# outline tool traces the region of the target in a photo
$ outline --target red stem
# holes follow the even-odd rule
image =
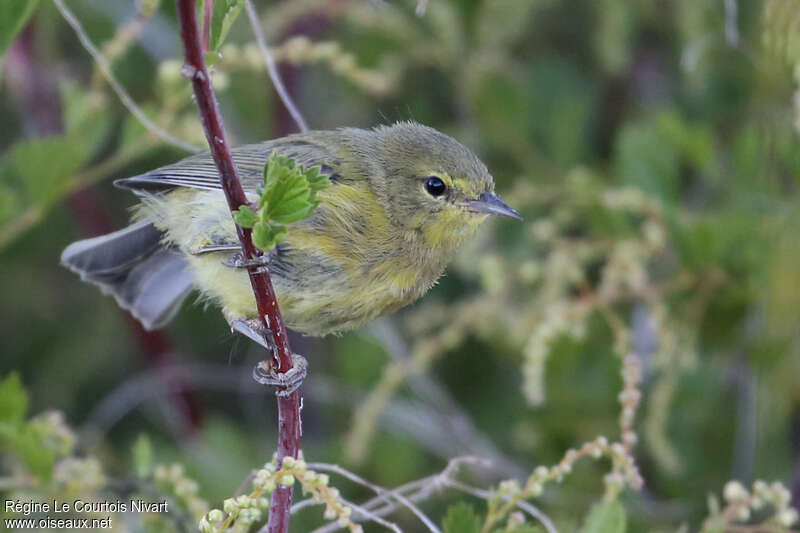
[[[197,25],[194,0],[176,0],[186,58],[185,72],[192,81],[193,89],[212,156],[219,171],[221,184],[231,211],[249,203],[241,185],[225,134],[220,113],[204,60],[203,50]],[[249,274],[260,317],[264,326],[272,331],[277,347],[277,354],[273,354],[273,363],[278,370],[284,372],[292,368],[291,351],[284,322],[278,307],[269,272],[250,269]],[[299,392],[295,391],[286,398],[278,397],[278,441],[277,456],[279,467],[286,456],[298,457],[301,429]],[[293,492],[291,487],[279,487],[272,494],[268,527],[269,533],[287,533],[288,529]],[[244,259],[252,259],[262,254],[252,243],[251,230],[236,225]]]

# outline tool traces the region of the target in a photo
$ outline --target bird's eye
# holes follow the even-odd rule
[[[446,186],[442,179],[435,176],[431,176],[426,179],[425,184],[425,188],[428,193],[433,196],[436,197],[440,196],[444,194],[446,190]]]

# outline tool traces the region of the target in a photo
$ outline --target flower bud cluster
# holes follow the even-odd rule
[[[99,461],[94,457],[79,458],[73,457],[67,457],[56,463],[53,472],[53,483],[59,490],[68,494],[83,495],[91,494],[99,490],[105,486],[106,480]]]
[[[207,533],[224,530],[235,523],[236,528],[247,531],[255,523],[261,521],[268,512],[269,502],[267,498],[250,494],[226,499],[223,503],[223,509],[210,509],[200,520],[198,527],[202,533]]]
[[[638,491],[643,487],[644,483],[635,461],[628,448],[623,443],[613,443],[609,449],[609,456],[612,462],[612,471],[604,477],[607,498],[613,498],[622,490],[627,486]]]
[[[610,253],[606,264],[603,270],[601,281],[597,290],[601,299],[605,301],[612,301],[627,293],[642,294],[648,283],[648,277],[645,265],[647,257],[647,251],[638,240],[621,240],[614,245]]]
[[[153,471],[153,477],[156,484],[159,488],[172,494],[184,508],[188,509],[193,517],[198,517],[205,515],[209,506],[207,502],[198,495],[199,489],[197,482],[190,478],[186,475],[182,465],[176,463],[169,466],[161,465],[157,465]]]
[[[561,460],[553,466],[537,466],[522,486],[514,479],[502,481],[493,494],[489,504],[491,514],[503,516],[511,512],[519,501],[530,498],[538,498],[543,492],[545,485],[551,482],[560,483],[572,470],[575,463],[582,458],[589,457],[596,459],[609,457],[614,468],[605,478],[607,498],[614,498],[627,486],[639,491],[644,483],[633,458],[623,444],[618,442],[610,443],[605,436],[599,436],[594,440],[584,443],[580,448],[567,450]]]
[[[636,355],[631,353],[624,358],[622,363],[623,388],[618,397],[622,409],[619,420],[622,444],[625,447],[626,451],[630,451],[637,441],[637,437],[633,427],[636,410],[641,400],[641,393],[638,387],[641,380],[641,363]]]
[[[585,334],[585,320],[587,312],[587,307],[580,304],[574,304],[563,300],[554,303],[549,306],[547,314],[530,335],[523,351],[523,391],[529,403],[534,406],[543,404],[545,397],[545,389],[544,378],[547,359],[551,350],[551,344],[560,336],[565,334],[577,339],[582,338]]]
[[[667,239],[667,232],[663,218],[663,208],[658,199],[646,195],[643,191],[633,188],[609,189],[603,196],[603,204],[609,208],[625,210],[646,217],[641,225],[640,236],[640,242],[644,245],[648,255],[664,249]]]
[[[352,533],[363,533],[362,526],[351,521],[352,508],[344,503],[338,489],[329,486],[329,476],[309,470],[301,454],[300,458],[284,457],[280,469],[276,468],[276,458],[253,475],[252,489],[251,494],[225,499],[222,509],[212,509],[200,519],[199,528],[202,533],[208,533],[224,530],[234,525],[247,531],[252,524],[260,521],[268,514],[269,504],[268,496],[279,487],[292,487],[296,481],[300,482],[304,494],[310,494],[313,502],[325,505],[324,518],[328,520],[335,520],[340,527],[346,527]]]
[[[785,529],[790,528],[798,522],[798,511],[790,506],[791,498],[791,493],[781,482],[768,483],[761,480],[755,481],[750,491],[739,482],[734,480],[727,483],[723,490],[723,497],[727,505],[717,516],[710,519],[713,523],[720,522],[727,524],[734,522],[744,522],[750,520],[753,512],[758,512],[769,506],[774,511],[763,520],[762,525],[770,524]]]
[[[340,43],[333,41],[312,42],[305,36],[293,36],[281,45],[270,50],[275,61],[299,65],[323,63],[327,65],[331,71],[368,93],[380,95],[388,92],[395,82],[391,77],[380,71],[365,69],[358,66],[354,55],[341,49]],[[266,68],[264,58],[256,43],[249,43],[242,46],[231,43],[223,45],[220,53],[223,66],[228,69],[239,69],[258,70]]]
[[[44,445],[55,453],[57,457],[63,457],[69,455],[74,448],[75,438],[74,432],[68,426],[62,412],[58,411],[47,411],[33,417],[29,422],[30,429],[41,438]]]
[[[197,528],[203,533],[208,533],[225,530],[235,525],[239,529],[248,530],[253,524],[262,520],[268,514],[269,504],[268,496],[276,489],[278,485],[289,486],[294,485],[294,476],[285,472],[276,470],[276,460],[273,456],[273,460],[254,473],[252,482],[253,490],[248,494],[241,495],[224,500],[222,509],[211,509],[201,519]],[[294,458],[285,458],[284,465],[293,464]]]
[[[301,483],[303,494],[309,494],[315,503],[325,504],[324,518],[328,520],[335,520],[340,527],[346,528],[352,533],[363,533],[362,526],[352,521],[351,517],[353,508],[345,504],[337,488],[329,486],[329,479],[328,475],[307,469],[305,461],[299,459],[294,462],[294,476]]]
[[[642,190],[631,187],[622,187],[624,188],[609,189],[604,192],[602,196],[602,201],[605,206],[611,209],[626,210],[634,213],[643,214],[648,212],[661,214],[661,207],[657,200],[647,196]]]

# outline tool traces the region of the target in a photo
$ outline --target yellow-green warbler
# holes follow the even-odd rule
[[[409,121],[367,130],[350,128],[297,134],[232,150],[245,191],[255,200],[255,187],[263,181],[263,168],[273,151],[307,167],[320,166],[332,184],[317,194],[320,204],[311,217],[289,225],[287,235],[271,256],[269,268],[280,308],[288,327],[311,336],[346,331],[406,305],[423,295],[437,280],[461,243],[470,238],[489,213],[519,218],[519,214],[495,196],[493,179],[484,164],[467,148],[439,131]],[[220,305],[229,323],[247,335],[244,324],[258,315],[246,270],[231,267],[227,260],[239,249],[234,224],[219,183],[216,167],[208,152],[147,173],[114,182],[140,196],[132,225],[114,233],[73,243],[62,252],[62,263],[111,295],[148,329],[161,327],[173,317],[185,297],[194,289]]]

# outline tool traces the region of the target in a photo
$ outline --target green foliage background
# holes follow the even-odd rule
[[[708,514],[707,495],[720,492],[726,480],[776,479],[790,485],[800,474],[800,275],[800,138],[800,9],[794,0],[727,1],[719,0],[430,0],[425,17],[416,17],[410,2],[269,2],[259,10],[292,94],[313,129],[359,126],[413,119],[447,132],[474,148],[489,165],[503,199],[523,213],[526,222],[492,221],[426,299],[393,317],[393,325],[420,362],[506,462],[467,478],[483,488],[559,461],[567,449],[617,431],[620,345],[642,357],[644,399],[634,427],[640,439],[633,452],[646,485],[643,492],[622,492],[628,531],[676,531],[683,523],[696,531]],[[11,48],[0,84],[0,377],[16,371],[28,392],[28,414],[56,408],[77,431],[77,456],[96,456],[111,479],[135,478],[134,441],[147,433],[152,462],[180,462],[199,485],[199,496],[215,503],[233,494],[250,471],[270,458],[276,441],[274,400],[248,379],[259,351],[230,335],[217,310],[188,305],[164,334],[170,347],[163,352],[138,336],[115,303],[58,265],[59,253],[71,241],[124,226],[134,197],[113,188],[110,180],[135,174],[187,155],[149,134],[120,103],[51,2],[42,1],[22,37],[28,49]],[[444,407],[426,402],[413,387],[419,373],[391,360],[384,325],[334,338],[293,340],[311,364],[304,410],[304,450],[307,458],[341,464],[382,486],[394,486],[440,471],[448,458],[465,452],[445,427],[432,422]],[[181,58],[173,3],[140,3],[141,28],[134,28],[137,6],[123,1],[68,3],[113,65],[114,74],[151,119],[180,139],[205,145],[187,83],[178,74]],[[294,131],[266,76],[244,16],[235,21],[215,63],[215,80],[228,133],[241,145]],[[608,463],[583,463],[535,502],[564,531],[576,531],[601,495]],[[13,475],[27,452],[29,472],[47,479],[61,451],[36,451],[42,426],[5,440],[3,472]],[[444,518],[448,505],[465,498],[446,491],[422,505],[438,523],[469,521],[469,516]],[[373,402],[375,383],[400,368],[402,386],[390,391],[388,406]],[[0,424],[21,424],[25,406],[3,404],[9,381],[0,392]],[[308,531],[321,521],[308,510],[294,519],[294,531]],[[352,501],[370,496],[363,488],[336,482]],[[394,517],[408,531],[424,531],[409,512]],[[11,9],[3,7],[1,27],[15,29]],[[412,410],[423,431],[398,414]],[[486,503],[469,499],[481,521]],[[39,77],[25,77],[26,58]],[[584,307],[594,294],[604,303]]]

